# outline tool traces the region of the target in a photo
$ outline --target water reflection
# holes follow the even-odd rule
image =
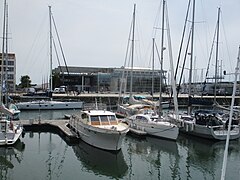
[[[186,179],[193,179],[190,177],[196,177],[197,174],[205,178],[202,179],[220,179],[223,157],[225,146],[225,141],[213,141],[205,139],[194,137],[190,137],[180,136],[178,140],[178,142],[180,146],[182,155],[183,155],[183,163],[185,160],[185,166],[186,170],[185,171]],[[239,150],[240,145],[239,140],[235,140],[237,141],[230,141],[229,148],[229,156],[233,157],[239,155],[240,149]],[[184,176],[184,172],[182,172],[183,177]],[[229,172],[226,173],[229,174]]]
[[[77,145],[72,147],[77,157],[82,163],[84,167],[88,170],[93,172],[97,175],[104,175],[115,178],[120,178],[124,176],[127,171],[128,168],[123,156],[123,154],[121,150],[117,152],[111,152],[99,149],[91,146],[82,141]]]
[[[8,175],[8,173],[9,169],[13,169],[16,162],[20,164],[23,158],[23,153],[25,146],[25,144],[19,140],[15,143],[15,145],[14,146],[10,146],[0,147],[0,179],[7,179]]]
[[[129,175],[128,179],[135,179],[136,174],[140,174],[143,177],[147,177],[149,176],[154,179],[161,179],[167,177],[174,179],[178,177],[180,173],[179,170],[179,157],[178,146],[176,142],[163,139],[155,138],[151,137],[147,137],[144,139],[140,139],[129,136],[126,142],[128,147],[127,148],[127,155],[129,163]],[[135,163],[138,162],[138,164]]]

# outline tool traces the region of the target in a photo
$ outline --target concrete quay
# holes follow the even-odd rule
[[[73,93],[72,92],[68,94],[53,94],[53,99],[55,100],[59,100],[63,101],[65,100],[78,101],[82,101],[86,103],[102,102],[108,105],[113,106],[117,104],[119,98],[119,94],[117,93],[110,92],[96,93],[83,93],[79,94]],[[13,99],[17,101],[27,101],[44,98],[43,97],[39,96],[24,96],[21,94],[12,94]],[[224,105],[230,105],[232,97],[233,96],[217,96],[216,99],[219,104]],[[188,94],[179,94],[178,98],[178,102],[180,106],[186,106],[188,103]],[[196,100],[210,101],[214,102],[214,96],[205,96],[195,95],[192,97]],[[151,98],[151,95],[147,93],[134,93],[134,95],[143,96],[147,98]],[[169,95],[164,93],[162,95],[163,101],[165,101],[171,99]],[[240,96],[236,96],[235,102],[240,105]],[[155,93],[153,96],[156,101],[159,97],[159,94]],[[130,94],[126,94],[126,96],[128,95]]]

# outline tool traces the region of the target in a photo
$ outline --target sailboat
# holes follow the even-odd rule
[[[180,132],[182,132],[189,135],[192,135],[204,138],[216,140],[226,140],[227,136],[227,125],[224,124],[220,115],[217,111],[213,110],[199,110],[194,112],[196,113],[192,114],[191,111],[191,105],[189,102],[188,113],[189,114],[180,114],[178,120],[174,114],[167,114],[170,119],[178,122],[180,126]],[[230,137],[231,140],[236,139],[240,137],[240,133],[239,126],[238,124],[231,124]],[[194,22],[195,0],[193,0],[193,18],[192,23],[195,23]],[[190,79],[189,86],[190,86],[189,91],[189,100],[191,96],[191,78],[188,79]],[[218,10],[218,18],[217,23],[219,29],[220,8]],[[194,25],[192,24],[192,29],[191,34],[193,40],[193,29]],[[193,54],[191,49],[191,56]],[[191,76],[191,73],[188,75]],[[193,42],[192,45],[193,47]]]
[[[4,146],[11,145],[15,144],[16,142],[19,138],[23,131],[23,127],[18,124],[19,125],[14,124],[12,120],[13,118],[14,113],[3,104],[3,93],[4,73],[4,64],[6,63],[2,63],[5,61],[6,55],[4,51],[5,31],[5,27],[6,23],[5,22],[7,5],[6,0],[4,2],[4,14],[3,33],[3,46],[2,57],[1,62],[2,60],[1,67],[1,78],[0,97],[0,146]]]
[[[172,123],[162,116],[161,99],[162,99],[160,94],[159,102],[160,101],[159,111],[157,114],[156,109],[142,109],[137,113],[136,114],[126,118],[127,123],[130,125],[130,132],[131,132],[138,135],[148,135],[157,137],[162,138],[164,138],[172,140],[176,140],[178,136],[179,132],[179,128],[174,124]],[[164,21],[165,13],[165,0],[163,2],[163,19]],[[164,28],[164,23],[163,25],[163,30]],[[161,91],[160,89],[160,93],[161,95]]]
[[[16,104],[17,108],[21,110],[51,110],[70,109],[82,109],[83,107],[83,102],[81,101],[76,102],[64,101],[66,102],[58,101],[53,101],[51,97],[51,100],[42,100],[27,102],[21,102]],[[54,23],[55,26],[55,22],[53,20],[53,16],[51,9],[51,6],[49,6],[49,10],[50,28],[50,36],[49,34],[50,40],[50,80],[50,89],[51,93],[53,91],[52,84],[52,78],[53,80],[52,71],[52,46],[53,42],[52,25],[52,20]],[[56,26],[55,27],[56,29]]]
[[[13,116],[11,116],[11,119],[15,120],[19,120],[20,111],[16,106],[16,105],[11,102],[11,98],[9,96],[9,87],[8,72],[7,70],[9,65],[9,61],[8,44],[8,8],[7,4],[6,4],[4,20],[3,38],[3,43],[1,57],[6,63],[3,64],[3,68],[2,91],[2,95],[3,99],[2,99],[4,102],[6,107],[12,112]]]
[[[126,68],[124,68],[122,76],[121,81],[120,87],[119,100],[116,114],[120,116],[125,117],[130,116],[136,114],[139,110],[144,109],[153,109],[155,108],[157,103],[146,99],[144,96],[139,97],[141,98],[136,98],[136,95],[133,94],[133,72],[134,68],[133,65],[134,57],[134,53],[135,33],[135,11],[136,5],[134,5],[134,8],[132,21],[131,28],[129,36],[129,40],[131,36],[131,46],[130,51],[131,49],[130,55],[131,65],[130,70]],[[123,83],[126,87],[126,81],[124,84],[123,80],[126,72],[125,73],[125,69],[127,69],[127,76],[129,72],[130,74],[130,81],[129,86],[130,84],[129,92],[129,96],[127,97],[128,101],[127,103],[121,103],[120,101],[122,93],[122,89]],[[125,63],[124,67],[125,67],[126,63],[126,59],[125,61]]]

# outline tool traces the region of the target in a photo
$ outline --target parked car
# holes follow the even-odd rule
[[[60,88],[55,88],[53,91],[53,93],[59,93],[60,92]]]

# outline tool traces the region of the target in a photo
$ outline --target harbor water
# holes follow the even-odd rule
[[[19,179],[30,180],[34,179],[39,180],[71,180],[84,179],[88,180],[101,179],[132,179],[137,180],[146,179],[177,180],[204,179],[219,180],[221,176],[221,171],[225,146],[225,142],[217,142],[181,135],[178,137],[177,141],[170,141],[151,137],[139,138],[128,135],[124,139],[121,150],[116,153],[106,151],[95,148],[81,141],[77,144],[68,145],[58,134],[50,132],[27,132],[14,147],[0,147],[0,180],[12,180]],[[240,180],[240,140],[230,141],[228,160],[227,164],[226,179],[235,180]],[[71,111],[50,111],[40,112],[30,111],[28,112],[21,112],[21,119],[29,119],[46,118],[58,119],[66,114],[71,113]]]

